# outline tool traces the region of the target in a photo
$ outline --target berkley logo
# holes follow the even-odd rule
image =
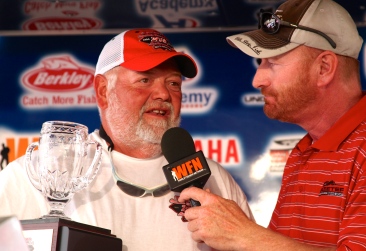
[[[93,86],[94,69],[82,67],[69,55],[64,55],[62,56],[52,56],[42,59],[40,66],[32,70],[25,72],[22,76],[22,83],[28,88],[39,91],[60,92],[69,92],[88,89]]]
[[[99,29],[102,23],[100,20],[84,17],[45,17],[41,18],[37,18],[26,21],[23,25],[23,30],[82,30]]]

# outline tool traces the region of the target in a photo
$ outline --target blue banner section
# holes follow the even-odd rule
[[[171,28],[223,27],[232,27],[243,26],[252,28],[257,26],[257,14],[261,8],[272,12],[285,0],[160,0],[82,0],[54,1],[32,0],[18,0],[14,1],[0,0],[0,30],[7,31],[21,30],[26,31],[73,30],[87,30],[133,28],[140,27]],[[365,8],[363,0],[334,0],[349,11],[356,23],[364,23]]]
[[[199,73],[195,79],[188,79],[184,81],[182,108],[182,127],[188,130],[194,138],[197,150],[202,150],[205,156],[220,162],[232,175],[246,193],[258,223],[266,225],[276,201],[281,180],[282,170],[290,150],[305,133],[300,127],[268,119],[262,111],[263,99],[259,91],[253,88],[251,84],[257,66],[257,62],[231,46],[225,41],[227,36],[241,32],[241,30],[224,30],[210,30],[198,32],[164,32],[176,49],[190,54],[198,63]],[[92,82],[96,62],[102,47],[114,34],[93,35],[0,36],[0,57],[1,80],[0,103],[0,147],[9,147],[10,153],[4,155],[11,161],[25,153],[26,147],[38,138],[42,123],[51,120],[61,120],[77,122],[87,125],[90,132],[100,127],[100,122]],[[361,80],[366,87],[364,49],[360,55]],[[361,35],[366,39],[366,28],[359,28]],[[7,162],[3,157],[2,166]]]

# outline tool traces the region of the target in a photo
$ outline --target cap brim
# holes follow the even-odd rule
[[[239,49],[248,55],[252,57],[259,58],[267,58],[277,56],[285,53],[299,46],[301,44],[290,43],[286,42],[281,46],[272,46],[276,48],[267,48],[262,45],[259,40],[254,39],[250,36],[246,35],[246,33],[242,33],[233,35],[226,38],[228,43],[235,48]],[[259,33],[255,33],[258,35]],[[273,41],[273,36],[272,39]]]
[[[194,78],[197,74],[197,67],[195,61],[188,55],[183,53],[175,52],[159,52],[155,53],[151,53],[144,56],[143,58],[141,57],[136,58],[123,63],[120,65],[131,70],[138,71],[146,71],[151,69],[171,58],[175,59],[177,63],[182,75],[188,78]]]

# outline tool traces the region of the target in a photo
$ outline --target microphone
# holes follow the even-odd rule
[[[187,187],[194,186],[199,188],[203,188],[211,174],[211,172],[205,157],[201,151],[196,152],[194,142],[192,137],[185,129],[178,127],[174,127],[167,130],[162,137],[161,145],[163,154],[168,161],[169,164],[162,167],[164,173],[171,191],[180,192]],[[192,206],[200,206],[199,202],[192,199],[190,201]]]

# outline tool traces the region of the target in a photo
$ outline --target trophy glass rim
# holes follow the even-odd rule
[[[55,127],[59,127],[58,132],[61,133],[73,134],[77,134],[81,133],[88,134],[88,128],[87,126],[80,123],[68,121],[54,120],[52,121],[47,121],[42,124],[41,134],[52,132],[55,132]]]

